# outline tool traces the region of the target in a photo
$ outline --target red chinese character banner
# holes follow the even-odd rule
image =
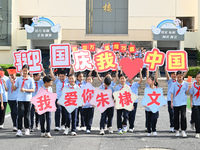
[[[53,69],[54,68],[69,68],[70,66],[71,59],[70,52],[70,44],[54,44],[50,45],[50,63]]]
[[[155,48],[150,51],[146,52],[144,60],[144,63],[148,65],[148,70],[151,71],[155,71],[157,67],[158,66],[162,66],[164,64],[165,54],[164,52],[160,52],[160,50],[156,48]]]
[[[121,44],[120,51],[121,52],[126,52],[127,48],[127,44]]]
[[[96,48],[96,44],[94,43],[90,43],[88,44],[89,50],[89,51],[94,52],[95,52]]]
[[[187,71],[188,67],[188,59],[187,55],[188,56],[186,51],[182,50],[169,50],[168,52],[167,50],[166,57],[166,70],[169,72],[174,72],[179,70],[182,71]]]
[[[66,87],[64,87],[62,91],[62,94],[59,100],[58,101],[59,104],[65,107],[68,112],[70,113],[72,112],[77,108],[83,105],[83,101],[81,95],[81,89],[79,88],[75,89],[71,89]]]
[[[81,44],[81,48],[84,50],[89,50],[89,45],[87,44]]]
[[[30,73],[39,73],[43,72],[43,67],[42,63],[41,50],[37,49],[35,50],[30,50],[24,51],[26,50],[17,51],[13,53],[14,61],[14,63],[13,63],[16,68],[17,73],[20,73],[20,69],[21,70],[23,65],[25,64],[29,65],[30,69],[29,70]]]
[[[35,107],[37,111],[38,114],[40,115],[46,112],[55,112],[56,110],[55,102],[56,100],[57,95],[58,94],[49,92],[43,88],[40,88],[40,89],[37,95],[32,98],[31,101]]]
[[[93,105],[102,113],[108,108],[113,107],[114,105],[114,101],[112,97],[112,90],[110,89],[104,90],[98,89],[100,88],[95,88],[94,95],[90,101],[89,103],[92,105]]]
[[[133,109],[133,105],[134,101],[139,97],[136,94],[132,93],[130,87],[126,85],[119,91],[117,91],[113,93],[114,98],[116,102],[115,104],[116,104],[115,106],[117,110],[120,109],[125,109],[129,111],[132,111]]]
[[[82,94],[83,102],[85,106],[90,106],[90,103],[89,103],[91,99],[94,95],[94,91],[95,89],[90,83],[86,83],[86,84],[82,89],[81,87]]]
[[[113,51],[119,51],[120,49],[120,42],[113,42]]]
[[[104,44],[104,50],[110,50],[110,43],[106,43],[108,44]]]
[[[136,46],[134,45],[129,45],[128,48],[130,53],[136,53]]]
[[[82,71],[87,70],[85,69],[89,70],[93,70],[94,69],[93,67],[93,63],[92,63],[90,51],[86,50],[78,50],[80,51],[73,52],[74,66],[74,70],[75,72]]]
[[[143,67],[143,60],[139,58],[137,58],[133,60],[130,59],[126,57],[127,58],[122,58],[119,65],[121,66],[123,71],[127,76],[130,80],[131,79],[138,74]],[[130,66],[135,66],[131,69],[130,70]]]
[[[118,66],[116,62],[116,56],[114,52],[112,51],[106,50],[108,51],[103,51],[98,53],[94,55],[93,60],[97,71],[99,72],[103,72],[107,71],[111,69],[116,70],[117,66]]]
[[[152,89],[148,87],[149,88],[145,88],[144,98],[143,99],[141,103],[144,106],[148,108],[154,113],[156,113],[159,109],[161,107],[166,105],[167,103],[167,102],[163,95],[163,91],[162,88],[160,88]]]
[[[71,51],[73,52],[78,51],[77,45],[71,45]]]

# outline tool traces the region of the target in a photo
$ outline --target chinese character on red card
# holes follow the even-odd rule
[[[127,46],[127,44],[121,44],[120,52],[126,52]]]
[[[166,54],[162,52],[161,53],[159,49],[155,48],[151,51],[146,52],[145,56],[144,61],[145,64],[149,65],[149,66],[148,70],[151,71],[155,71],[157,66],[162,66],[164,63],[165,55]]]
[[[84,50],[89,50],[89,45],[87,44],[81,44],[81,48]]]
[[[188,68],[188,61],[187,52],[182,50],[169,50],[168,52],[167,50],[166,57],[166,70],[169,72],[174,72],[179,70],[184,71],[186,71]]]
[[[76,52],[73,52],[74,64],[74,70],[75,72],[79,71],[83,71],[87,69],[89,70],[93,70],[93,65],[92,63],[90,51],[86,50],[80,50]]]
[[[50,46],[50,63],[53,69],[54,68],[64,68],[68,67],[69,69],[71,60],[70,51],[70,45],[68,44],[53,44],[51,45]]]
[[[94,52],[95,52],[96,48],[96,44],[94,43],[90,43],[88,44],[89,46],[89,51]]]
[[[106,44],[104,44],[104,50],[110,50],[110,43]]]
[[[115,53],[112,51],[110,51],[106,50],[108,51],[103,51],[99,53],[95,54],[93,59],[95,64],[95,66],[98,72],[103,72],[107,71],[111,69],[115,70],[117,68],[116,57]]]
[[[130,53],[136,53],[136,49],[135,45],[129,45],[128,48]]]
[[[113,51],[119,51],[120,49],[120,42],[113,42]]]
[[[71,45],[71,51],[73,52],[78,51],[77,45]]]

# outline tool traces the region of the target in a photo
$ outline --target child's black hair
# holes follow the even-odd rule
[[[76,77],[75,76],[75,74],[69,74],[68,78],[72,76]]]
[[[44,77],[43,80],[44,84],[46,81],[47,83],[51,81],[52,81],[52,77],[48,75]]]
[[[82,72],[78,72],[77,75],[77,79],[79,76],[79,75],[83,74],[82,75],[84,74]]]
[[[105,76],[110,75],[112,74],[110,72],[106,72],[105,75]]]
[[[107,77],[104,79],[104,82],[108,87],[111,83],[111,78]]]
[[[3,69],[4,68],[0,67],[0,71],[3,71]]]
[[[176,74],[176,72],[171,72],[170,75],[172,74]]]
[[[29,71],[29,67],[26,63],[25,65],[23,65],[22,69],[27,68]]]
[[[182,75],[183,77],[183,72],[181,71],[177,71],[176,75]]]
[[[91,78],[93,77],[91,75],[87,75],[86,77],[86,81],[88,77],[92,77]]]
[[[16,69],[16,67],[14,66],[12,66],[7,69]]]
[[[200,74],[200,70],[195,76],[196,79],[197,75],[199,75]]]
[[[33,77],[37,76],[38,74],[39,76],[39,73],[35,73],[34,75],[33,73]]]
[[[58,76],[61,74],[67,75],[66,74],[64,70],[60,70],[62,71],[59,71]]]
[[[125,74],[123,73],[121,74],[119,74],[119,80],[122,76],[123,77],[127,78]]]
[[[155,77],[153,76],[149,76],[149,77],[153,82],[154,80],[154,86],[158,86],[158,82],[157,82]]]

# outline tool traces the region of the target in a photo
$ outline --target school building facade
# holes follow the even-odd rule
[[[136,45],[136,47],[144,46],[149,50],[155,47],[159,48],[161,51],[172,50],[186,50],[189,55],[189,66],[196,66],[196,48],[200,49],[200,22],[200,2],[197,0],[147,0],[57,0],[59,1],[51,0],[0,0],[0,64],[12,64],[13,60],[12,53],[17,50],[41,49],[43,60],[47,67],[49,59],[49,44],[68,43],[74,44],[95,42],[98,48],[102,42],[104,43],[119,42],[127,44],[132,43]],[[164,20],[173,20],[178,19],[180,20],[180,27],[188,27],[183,40],[155,40],[152,30],[152,26],[157,26]],[[56,38],[46,38],[41,39],[36,37],[28,37],[25,28],[25,24],[30,26],[33,24],[32,17],[47,18],[55,24],[60,24],[60,29]]]

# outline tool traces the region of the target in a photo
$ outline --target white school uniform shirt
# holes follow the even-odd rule
[[[0,86],[0,94],[3,94],[3,91],[1,83]],[[0,100],[0,102],[1,102],[1,101]]]
[[[4,82],[5,80],[6,82],[6,80],[2,78],[1,80],[0,78],[0,85],[2,86],[3,94],[2,92],[3,102],[7,102],[7,93],[5,89]]]
[[[44,84],[43,80],[36,81],[34,80],[35,89],[34,92],[32,93],[32,97],[34,97],[35,95],[37,95],[38,92],[39,90]],[[38,85],[38,90],[36,85],[36,82],[37,82],[37,85]],[[36,91],[37,90],[37,91]]]
[[[192,105],[195,106],[200,106],[200,86],[197,85],[195,81],[192,85],[191,90],[190,88],[189,92],[192,96]]]
[[[17,79],[15,83],[15,86],[18,90],[17,101],[23,101],[27,102],[25,101],[29,102],[30,101],[32,97],[32,93],[30,92],[21,92],[22,85],[23,81],[23,76],[22,76],[18,78]],[[32,89],[34,88],[35,90],[34,80],[30,77],[28,77],[26,81],[25,80],[23,88],[26,89]]]
[[[56,90],[57,98],[55,99],[59,99],[61,97],[62,93],[62,91],[63,87],[64,89],[63,84],[60,80],[61,79],[57,79],[53,82],[56,84]],[[68,79],[65,79],[64,82],[64,87],[67,83],[68,85],[69,80],[68,82]]]
[[[133,82],[131,85],[130,82],[126,81],[126,83],[130,88],[133,93],[137,95],[138,95],[138,89],[140,85],[140,84],[137,83],[139,82]],[[138,98],[137,100],[133,103],[138,103]]]
[[[170,93],[174,94],[173,95],[173,106],[176,107],[187,105],[187,97],[186,92],[188,89],[188,83],[184,81],[181,83],[183,84],[179,84],[177,81],[173,83],[171,89],[170,88]],[[182,86],[179,93],[176,95],[176,94],[179,89],[180,88],[177,86],[181,86],[182,85]]]
[[[17,100],[18,90],[20,89],[18,89],[14,91],[12,87],[12,83],[11,83],[9,78],[6,82],[6,84],[8,91],[7,90],[8,96],[8,100],[13,101],[13,100]],[[14,80],[14,84],[16,82],[17,78]]]
[[[46,90],[47,88],[47,91],[52,93],[52,87],[49,86],[48,88],[44,87],[44,85],[43,85],[39,88],[44,88]]]

